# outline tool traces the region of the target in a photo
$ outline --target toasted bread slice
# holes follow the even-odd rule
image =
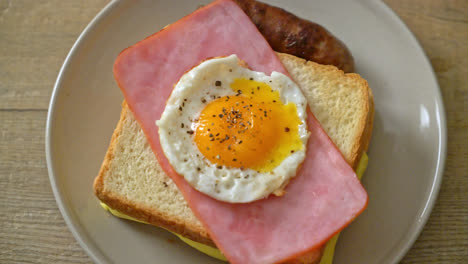
[[[334,66],[322,65],[293,56],[288,54],[280,53],[279,58],[294,80],[300,87],[308,101],[311,110],[329,136],[342,153],[347,162],[356,170],[363,152],[367,151],[371,136],[373,124],[374,110],[374,105],[372,92],[366,81],[357,74],[353,73],[345,74]]]
[[[164,173],[156,159],[142,130],[125,102],[123,102],[121,116],[113,135],[106,155],[99,174],[95,180],[94,189],[97,197],[111,208],[124,214],[153,225],[162,227],[179,234],[194,241],[215,247],[206,230],[192,212],[179,190],[169,177]],[[280,59],[289,72],[291,76],[302,89],[312,111],[330,137],[340,150],[347,161],[353,168],[357,168],[362,153],[367,150],[371,135],[373,116],[373,97],[366,81],[356,74],[345,74],[333,66],[326,66],[304,60],[291,55],[277,53]],[[317,250],[288,263],[317,263],[320,259],[323,250]]]

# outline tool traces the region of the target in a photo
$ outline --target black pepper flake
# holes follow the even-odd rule
[[[209,137],[213,137],[213,133],[212,135],[210,132]]]
[[[184,98],[184,102],[188,101],[186,100],[188,99]]]
[[[201,168],[199,167],[197,167],[197,171],[201,171]]]
[[[222,82],[218,80],[215,82],[215,86],[221,86],[222,84]]]
[[[236,162],[237,160],[235,157],[232,161]]]
[[[285,127],[285,132],[289,132],[290,130],[290,128],[289,127]]]
[[[273,100],[273,103],[276,103],[276,100]]]
[[[162,182],[165,188],[169,186],[168,185],[166,182]]]
[[[250,80],[255,80],[252,78],[252,77],[248,79]]]
[[[293,153],[296,151],[292,150],[289,152]]]
[[[229,69],[229,72],[232,72],[232,69]]]
[[[219,114],[219,117],[222,118],[223,116],[223,114]]]
[[[242,144],[243,141],[242,140],[238,142],[240,143],[237,144]]]
[[[188,130],[187,133],[188,134],[192,135],[193,133],[194,135],[194,131],[190,130]]]
[[[260,86],[257,86],[257,90],[260,90]]]
[[[217,169],[222,169],[222,166],[217,166]]]
[[[184,128],[184,124],[182,122],[181,124],[181,128]]]
[[[202,103],[206,103],[206,99],[204,98],[202,98],[201,101]]]
[[[182,111],[182,107],[180,105],[179,107],[179,111]]]

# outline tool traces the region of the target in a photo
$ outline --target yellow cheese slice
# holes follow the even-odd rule
[[[223,261],[227,261],[227,260],[224,256],[219,249],[191,240],[180,235],[169,230],[165,229],[166,230],[172,233],[178,237],[184,242],[187,244],[203,253],[208,255],[212,257]],[[132,217],[131,217],[111,208],[104,203],[100,202],[101,206],[115,216],[121,218],[138,222],[148,224],[147,222],[141,221]]]
[[[220,250],[204,244],[191,240],[169,230],[167,230],[175,235],[184,242],[199,251],[212,257],[223,261],[227,261],[227,260]],[[325,247],[323,255],[321,259],[320,264],[332,264],[335,248],[339,235],[338,233],[328,241]],[[121,218],[138,222],[148,224],[147,222],[141,221],[126,215],[118,211],[111,208],[105,204],[101,202],[101,206],[115,216]],[[361,179],[367,167],[368,161],[368,157],[366,153],[363,153],[356,172],[358,178]]]

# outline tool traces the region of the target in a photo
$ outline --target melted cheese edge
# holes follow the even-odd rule
[[[223,261],[227,261],[227,260],[220,250],[204,244],[191,240],[169,230],[167,230],[175,235],[185,243],[203,253],[208,255],[212,257]],[[332,264],[334,255],[335,247],[340,233],[338,233],[328,241],[325,247],[324,252],[321,259],[320,264]],[[141,221],[134,218],[126,215],[118,211],[111,208],[104,203],[100,202],[101,206],[115,216],[121,218],[138,222],[148,224],[147,222]],[[368,155],[364,152],[361,158],[358,166],[356,172],[357,177],[358,177],[360,181],[367,167],[368,163]]]

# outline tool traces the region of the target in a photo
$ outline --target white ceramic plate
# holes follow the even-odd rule
[[[367,210],[343,232],[337,247],[335,263],[397,263],[411,246],[424,226],[434,204],[441,181],[446,147],[446,123],[440,92],[431,65],[415,38],[397,16],[380,1],[364,0],[346,1],[338,0],[304,1],[268,1],[300,16],[322,24],[342,40],[351,50],[356,60],[357,72],[367,79],[374,93],[376,109],[374,133],[369,152],[370,162],[363,181],[370,198]],[[65,61],[56,83],[50,104],[46,134],[46,154],[51,183],[60,209],[70,229],[81,245],[97,263],[218,263],[213,259],[207,257],[183,244],[168,232],[152,227],[118,219],[101,209],[92,191],[92,183],[99,170],[113,130],[118,120],[123,96],[113,80],[112,65],[120,51],[195,10],[203,1],[169,1],[114,1],[101,11],[79,37]]]

